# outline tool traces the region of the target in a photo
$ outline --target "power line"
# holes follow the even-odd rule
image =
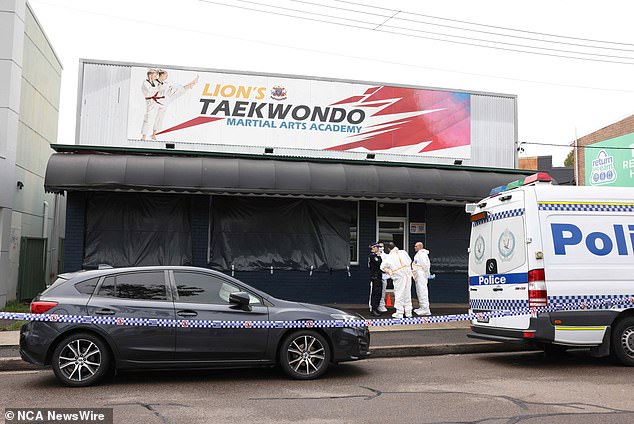
[[[446,21],[454,22],[477,26],[511,31],[558,38],[563,38],[573,40],[584,41],[608,44],[620,45],[634,47],[634,44],[618,42],[590,39],[568,36],[563,36],[555,34],[545,33],[526,30],[520,30],[513,28],[491,25],[483,24],[460,20],[440,17],[411,12],[400,11],[403,13]],[[344,0],[334,0],[334,1],[382,10],[391,11],[396,11],[393,9],[385,8],[377,6],[368,5]]]
[[[233,40],[289,49],[327,55],[344,58],[367,61],[392,65],[403,66],[434,71],[489,78],[493,78],[497,80],[503,80],[560,87],[621,93],[634,93],[634,90],[626,90],[620,89],[556,83],[544,81],[516,78],[500,75],[495,75],[461,71],[450,69],[433,67],[418,65],[411,63],[386,60],[371,57],[358,56],[315,49],[299,47],[286,44],[276,43],[228,35],[224,33],[217,33],[181,27],[173,25],[161,24],[149,20],[137,19],[87,10],[73,7],[64,6],[39,0],[31,0],[31,3],[47,5],[56,8],[117,20],[161,28],[212,36]]]
[[[399,10],[393,15],[385,15],[377,13],[367,12],[359,10],[326,5],[303,0],[291,0],[289,1],[320,7],[368,15],[385,18],[389,20],[396,20],[446,28],[454,29],[462,31],[467,31],[498,36],[535,41],[542,43],[549,43],[567,45],[579,47],[607,50],[634,52],[634,49],[625,49],[613,47],[592,46],[587,44],[573,43],[562,41],[545,40],[531,37],[507,34],[496,32],[475,29],[411,19],[402,17],[403,14],[410,15],[417,15],[416,13]],[[459,21],[428,15],[419,15],[427,18],[464,23],[471,25],[478,26],[490,27],[492,26],[464,21]],[[492,28],[531,33],[533,32],[514,29],[498,27]],[[554,37],[561,37],[567,39],[576,39],[571,37],[552,35],[548,35]],[[588,41],[603,43],[611,43],[598,40],[585,40]],[[380,8],[379,9],[393,12],[396,10]],[[359,5],[361,4],[349,2],[341,2]],[[623,43],[615,43],[621,45],[631,45]],[[366,7],[376,7],[374,6],[362,5]],[[402,16],[395,17],[397,13]]]
[[[579,149],[598,149],[621,150],[630,150],[634,152],[634,148],[630,147],[616,146],[600,146],[588,145],[584,146],[576,145],[578,146],[570,145],[566,145],[550,143],[528,142],[520,142],[518,146],[519,147],[526,144],[527,145],[551,146],[558,147],[564,147],[570,149],[574,149],[575,147]]]
[[[376,29],[362,26],[324,20],[320,19],[294,15],[277,11],[271,11],[208,0],[198,0],[200,2],[269,14],[271,14],[316,22],[325,23],[351,28],[369,30],[403,36],[462,45],[537,55],[544,56],[616,64],[634,65],[634,59],[634,58],[579,52],[520,45],[490,40],[485,40],[424,31],[424,32],[447,37],[451,37],[497,44],[503,44],[541,50],[558,51],[558,52],[589,56],[603,56],[626,59],[631,59],[633,62],[626,62],[615,60],[596,59],[589,57],[581,57],[523,50],[505,47],[498,47],[462,41],[449,40],[441,38],[409,34],[401,32],[384,30],[377,27]],[[340,20],[347,20],[335,16],[305,11],[279,6],[274,6],[246,0],[236,0],[242,2],[270,8],[300,13],[317,15]],[[374,26],[378,23],[350,19],[350,21]],[[406,28],[389,26],[390,27],[408,31],[418,31]]]

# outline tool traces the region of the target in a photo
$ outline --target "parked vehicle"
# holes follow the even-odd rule
[[[634,188],[555,186],[547,174],[540,173],[493,190],[491,195],[475,205],[468,206],[471,215],[472,227],[469,255],[469,291],[471,312],[505,311],[510,309],[585,302],[592,307],[587,310],[573,310],[491,318],[474,319],[470,337],[505,342],[518,342],[541,346],[550,354],[558,354],[571,347],[589,347],[596,356],[612,355],[625,365],[634,366],[634,306],[606,304],[591,306],[589,302],[634,298]]]
[[[370,337],[367,327],[310,328],[257,328],[256,321],[327,320],[355,320],[364,318],[332,308],[277,299],[224,274],[206,269],[190,267],[157,266],[86,271],[62,275],[30,304],[33,313],[99,317],[108,316],[148,319],[155,325],[138,326],[86,323],[30,322],[21,327],[20,352],[23,359],[34,364],[51,365],[56,376],[63,383],[70,386],[86,386],[94,384],[115,370],[147,368],[197,368],[259,366],[272,366],[278,364],[290,377],[298,379],[312,379],[323,375],[329,364],[362,359],[368,356]],[[175,319],[188,320],[251,321],[253,328],[195,328],[195,321],[189,321],[187,326],[161,326],[162,321]]]

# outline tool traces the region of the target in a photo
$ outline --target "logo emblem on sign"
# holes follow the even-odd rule
[[[271,98],[275,100],[285,100],[287,97],[287,93],[286,89],[282,86],[273,86],[271,90]]]
[[[475,253],[474,251],[476,261],[477,263],[481,263],[484,256],[485,250],[485,241],[482,235],[479,235],[476,240],[475,243],[474,247]]]
[[[514,234],[507,228],[500,236],[498,243],[498,247],[500,258],[504,261],[509,261],[512,257],[515,249],[516,243]]]
[[[614,156],[608,154],[605,150],[600,150],[596,158],[592,162],[592,171],[590,179],[590,183],[593,185],[599,185],[611,183],[617,180],[617,175],[614,163]]]

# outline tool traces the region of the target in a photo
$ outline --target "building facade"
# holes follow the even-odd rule
[[[576,162],[580,185],[598,185],[630,187],[634,187],[634,114],[619,121],[579,138],[577,142],[578,159]]]
[[[52,152],[50,145],[56,142],[57,135],[60,86],[62,65],[28,3],[23,0],[9,0],[0,3],[0,101],[0,203],[0,306],[17,297],[27,299],[43,289],[47,281],[58,272],[59,241],[64,232],[63,202],[58,196],[44,193],[44,175],[48,159]]]
[[[516,96],[293,76],[170,67],[91,61],[81,61],[76,145],[56,145],[47,169],[45,190],[68,196],[64,265],[66,271],[109,265],[189,264],[221,270],[274,295],[293,300],[323,303],[366,303],[369,285],[368,245],[377,240],[390,241],[414,254],[413,244],[421,240],[431,252],[432,270],[437,276],[430,288],[432,302],[467,303],[467,255],[470,227],[464,204],[485,198],[491,188],[516,180],[530,172],[517,171],[517,137]]]
[[[524,157],[519,159],[518,164],[518,169],[539,171],[548,173],[559,185],[576,185],[574,172],[576,170],[572,167],[552,167],[552,156],[535,156],[533,157]]]

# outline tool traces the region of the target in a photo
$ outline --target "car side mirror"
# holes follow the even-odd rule
[[[235,292],[230,294],[229,299],[230,303],[234,304],[241,309],[247,311],[251,311],[250,302],[250,297],[248,293],[244,292]]]

